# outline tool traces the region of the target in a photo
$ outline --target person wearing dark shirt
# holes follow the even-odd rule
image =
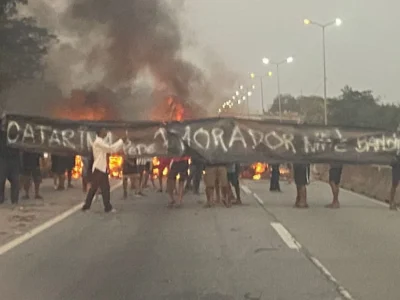
[[[281,191],[280,186],[279,179],[280,181],[280,165],[278,164],[271,164],[271,174],[270,187],[270,191],[275,192],[279,192]]]
[[[6,135],[4,131],[0,130],[0,204],[4,203],[5,199],[5,184],[7,179],[11,185],[11,201],[13,204],[17,204],[19,199],[20,169],[20,151],[7,146]]]
[[[310,175],[310,165],[306,163],[295,163],[297,164],[293,164],[293,166],[294,180],[296,185],[297,191],[297,193],[295,205],[296,208],[308,208],[307,199],[307,191],[306,187],[309,183]]]
[[[183,201],[184,188],[184,184],[187,179],[188,175],[189,163],[188,164],[189,157],[186,156],[182,157],[177,157],[172,159],[169,174],[168,172],[167,187],[167,191],[169,195],[171,200],[168,206],[171,207],[176,203],[178,207],[182,205]],[[177,191],[178,193],[178,199],[177,204],[174,196],[174,192],[176,185],[176,181],[179,174],[179,182]]]
[[[392,181],[390,193],[389,206],[390,210],[397,210],[397,206],[395,201],[395,197],[397,188],[400,181],[400,162],[396,160],[396,161],[391,164],[392,170]]]
[[[74,156],[69,156],[65,157],[65,162],[67,173],[67,187],[69,188],[73,188],[72,181],[72,176],[73,170],[75,166],[75,156],[73,155]]]
[[[26,200],[30,198],[29,192],[31,185],[32,180],[34,184],[35,199],[43,199],[39,192],[41,181],[42,181],[41,176],[40,161],[42,154],[35,153],[29,152],[23,152],[22,157],[22,169],[23,185],[25,194],[22,198]]]
[[[330,165],[329,174],[329,184],[331,188],[333,196],[333,200],[331,204],[329,204],[325,207],[330,208],[339,208],[340,206],[339,199],[338,199],[340,188],[340,183],[343,166],[344,165],[338,164],[332,164]]]
[[[131,187],[131,191],[132,190],[136,188],[138,194],[139,190],[139,178],[140,180],[139,167],[138,169],[136,158],[123,157],[123,162],[122,166],[123,184],[123,197],[125,200],[128,196],[128,179],[129,179]]]

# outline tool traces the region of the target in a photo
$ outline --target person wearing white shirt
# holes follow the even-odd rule
[[[96,132],[96,138],[92,145],[92,149],[94,161],[93,163],[91,179],[91,186],[87,195],[85,203],[82,209],[84,211],[89,210],[91,206],[94,197],[98,189],[100,188],[102,195],[104,207],[106,213],[111,212],[115,212],[110,202],[110,187],[108,175],[107,155],[109,154],[116,153],[122,149],[124,144],[124,139],[120,139],[115,143],[111,145],[107,144],[104,140],[106,133],[106,129],[101,129]]]

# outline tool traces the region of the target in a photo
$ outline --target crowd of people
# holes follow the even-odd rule
[[[200,181],[204,178],[206,201],[205,207],[211,207],[220,202],[229,208],[233,204],[241,204],[240,186],[239,182],[240,164],[205,163],[196,157],[185,156],[172,158],[159,158],[159,165],[153,166],[151,158],[140,158],[124,157],[122,166],[123,198],[126,199],[130,189],[137,196],[145,196],[144,189],[150,180],[154,189],[156,189],[153,174],[153,169],[158,169],[159,192],[165,191],[169,196],[168,207],[182,207],[185,192],[191,191],[195,194],[200,194]],[[10,199],[12,204],[17,204],[20,197],[20,191],[24,190],[24,194],[21,199],[29,199],[32,185],[35,199],[42,199],[40,191],[40,185],[42,181],[41,166],[42,154],[10,148],[6,144],[3,131],[0,135],[0,204],[5,203],[5,182],[9,180],[11,187]],[[82,186],[87,195],[83,210],[90,209],[92,201],[95,195],[101,192],[106,213],[114,211],[110,201],[110,188],[108,172],[108,158],[110,154],[121,152],[125,138],[119,139],[116,143],[109,145],[103,140],[107,132],[103,129],[97,132],[96,139],[92,146],[92,155],[82,158],[83,165],[82,176]],[[53,176],[55,190],[60,191],[65,190],[65,182],[67,179],[67,189],[72,187],[72,172],[75,165],[75,156],[61,156],[54,154],[51,158],[51,172]],[[299,208],[308,208],[307,195],[307,186],[310,182],[310,163],[295,163],[286,165],[292,175],[289,179],[293,177],[297,191],[294,207]],[[331,208],[340,208],[339,198],[340,184],[343,164],[331,164],[329,171],[329,182],[333,197],[332,202],[325,206]],[[400,181],[400,163],[392,164],[392,183],[389,201],[390,209],[396,210],[397,206],[394,199],[397,187]],[[281,192],[279,181],[280,171],[280,164],[271,164],[270,192]],[[164,190],[164,172],[167,168],[166,186]]]

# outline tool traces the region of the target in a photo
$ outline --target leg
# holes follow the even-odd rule
[[[2,158],[0,161],[0,204],[3,204],[5,200],[5,185],[7,176],[6,175],[6,167],[5,163],[6,163]]]
[[[123,179],[122,183],[123,187],[123,198],[126,199],[127,197],[127,191],[128,183],[128,179],[127,175],[123,175]]]
[[[162,170],[159,169],[159,175],[158,177],[159,183],[160,189],[159,187],[159,192],[162,192],[163,190],[163,177]]]
[[[229,184],[228,180],[227,171],[226,167],[218,167],[217,170],[217,180],[219,183],[221,191],[223,202],[224,203],[225,203],[227,207],[231,207],[231,200],[228,196],[228,192]]]
[[[213,196],[214,198],[214,193],[216,182],[216,168],[214,167],[207,167],[205,171],[204,181],[206,188],[206,193],[207,203],[205,207],[210,207],[213,205],[214,201]]]
[[[202,166],[198,165],[197,164],[194,171],[193,184],[193,191],[195,194],[199,194],[200,180],[201,182],[202,173],[203,169]]]
[[[104,209],[106,213],[111,212],[113,208],[110,202],[110,186],[108,176],[108,174],[99,172],[101,173],[100,180],[100,189],[102,194]]]
[[[24,194],[23,199],[29,199],[29,192],[31,185],[31,180],[32,174],[27,173],[22,176],[23,180],[22,179],[23,184],[23,188],[25,192],[25,196]]]
[[[19,186],[20,180],[19,161],[15,161],[17,162],[11,162],[9,166],[11,168],[8,173],[8,178],[10,182],[11,186],[11,201],[13,204],[17,204],[19,200],[19,190],[20,190]]]
[[[167,181],[167,192],[170,198],[168,205],[170,207],[174,204],[176,203],[174,195],[174,191],[176,182],[175,178],[169,175]]]
[[[100,175],[101,177],[101,172],[97,170],[95,170],[92,175],[91,180],[91,186],[87,194],[84,206],[83,206],[82,210],[89,210],[91,206],[93,199],[100,185],[100,179],[101,181]]]
[[[72,188],[73,187],[72,182],[72,169],[68,169],[67,172],[68,188]]]
[[[34,185],[35,193],[35,199],[43,199],[41,195],[40,194],[40,185],[42,181],[42,179],[40,167],[39,167],[32,171],[32,177]]]

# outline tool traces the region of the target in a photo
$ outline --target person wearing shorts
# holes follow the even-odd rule
[[[343,165],[339,164],[332,164],[330,165],[329,174],[329,184],[331,188],[333,196],[333,202],[325,207],[330,208],[339,208],[340,206],[339,200],[338,198],[340,189],[339,185],[340,185],[341,176],[343,167]]]
[[[131,190],[133,190],[138,187],[139,179],[139,172],[138,167],[136,163],[136,159],[135,158],[131,158],[125,157],[123,160],[122,170],[123,178],[123,199],[126,199],[128,195],[128,179],[129,179],[131,186]]]
[[[231,207],[231,202],[228,196],[228,191],[227,191],[229,184],[227,174],[227,170],[226,165],[222,164],[207,164],[205,168],[204,182],[206,187],[206,192],[207,202],[206,207],[211,207],[214,203],[213,197],[216,186],[216,182],[218,181],[218,185],[221,190],[222,194],[223,202],[227,207]]]
[[[185,156],[186,157],[181,157],[173,158],[171,162],[170,169],[168,174],[167,185],[167,191],[170,197],[170,201],[168,205],[170,208],[176,203],[178,207],[182,205],[183,201],[184,187],[185,182],[188,176],[189,162],[188,164],[189,157]],[[176,181],[179,174],[179,180],[177,192],[178,192],[178,201],[176,201],[174,196],[174,192],[176,185]]]
[[[138,189],[136,193],[136,195],[141,196],[145,196],[144,192],[143,194],[144,182],[144,177],[146,173],[146,165],[148,161],[148,158],[144,158],[142,157],[136,159],[136,162],[138,170],[139,178]]]
[[[151,182],[154,189],[156,188],[155,185],[153,175],[153,167],[152,158],[148,158],[146,163],[145,166],[144,183],[144,187],[147,188],[148,186],[148,180],[150,179]]]
[[[389,206],[390,210],[397,210],[397,206],[395,201],[395,197],[397,188],[400,181],[400,162],[395,161],[391,166],[392,168],[392,183],[390,193]]]
[[[229,184],[235,189],[236,197],[235,202],[232,204],[242,204],[241,199],[240,190],[239,179],[240,165],[236,163],[234,163],[227,166],[227,175]],[[233,198],[233,194],[231,188],[229,187],[228,189],[229,195],[231,199]]]
[[[296,163],[298,164],[293,164],[294,180],[296,185],[297,191],[297,193],[295,205],[296,208],[308,208],[307,199],[307,192],[306,187],[309,183],[310,175],[310,165],[306,163]]]
[[[29,192],[31,185],[32,180],[34,184],[35,199],[43,199],[39,192],[42,179],[40,165],[40,159],[42,158],[42,154],[27,152],[23,152],[22,157],[22,171],[23,185],[25,194],[22,198],[26,200],[30,198]]]

